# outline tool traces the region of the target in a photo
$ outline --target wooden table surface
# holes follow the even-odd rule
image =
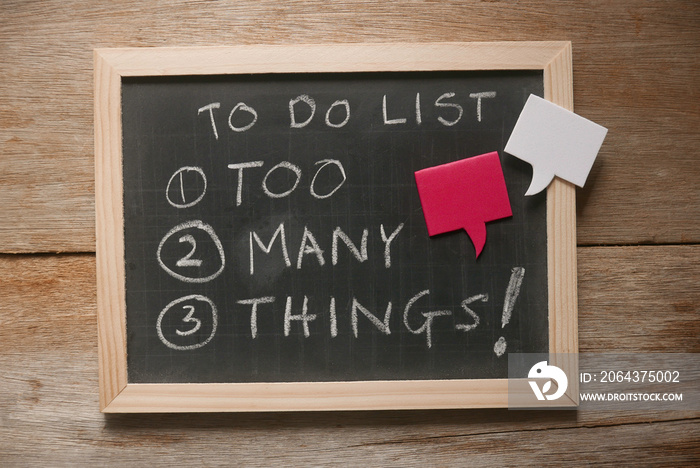
[[[685,465],[700,462],[700,412],[511,411],[507,410],[169,415],[103,415],[98,411],[95,270],[92,49],[100,47],[218,45],[222,44],[429,41],[568,40],[573,42],[575,112],[610,129],[585,189],[578,190],[579,334],[581,352],[700,352],[700,79],[700,3],[693,1],[518,2],[504,1],[250,1],[6,1],[0,15],[0,460],[2,466],[149,465],[458,465],[537,465],[581,463]]]

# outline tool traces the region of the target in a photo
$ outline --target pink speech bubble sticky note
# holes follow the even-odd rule
[[[497,152],[489,153],[417,171],[415,177],[428,232],[430,236],[462,229],[466,231],[473,243],[478,257],[483,249],[486,239],[486,230],[485,223],[491,221],[512,216],[512,212],[500,160]]]
[[[530,186],[525,195],[534,195],[545,189],[556,175],[582,188],[586,180],[607,133],[607,129],[572,112],[534,95],[530,95],[520,115],[512,133],[505,147],[505,151],[533,165],[533,178]]]

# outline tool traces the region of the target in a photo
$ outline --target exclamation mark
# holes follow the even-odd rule
[[[515,303],[519,294],[525,272],[525,269],[521,267],[516,267],[512,269],[511,276],[507,288],[504,301],[502,317],[502,329],[509,323]],[[502,335],[494,345],[494,351],[497,356],[502,356],[505,352],[508,344]]]

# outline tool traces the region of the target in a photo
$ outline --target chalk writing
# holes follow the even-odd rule
[[[287,106],[289,117],[289,129],[302,129],[311,124],[315,117],[317,108],[317,102],[310,94],[302,94],[288,100]],[[464,115],[464,102],[459,103],[461,96],[451,90],[440,95],[433,103],[434,108],[444,110],[444,113],[437,116],[437,120],[442,126],[450,127],[460,123]],[[243,102],[238,102],[231,110],[228,116],[227,123],[229,128],[236,133],[246,132],[254,127],[258,121],[259,115],[255,108]],[[336,129],[344,128],[351,120],[351,101],[347,98],[341,98],[334,101],[326,110],[324,116],[324,122],[327,128]],[[383,125],[395,126],[408,124],[409,117],[397,117],[391,114],[388,96],[383,94],[381,104],[381,116]],[[210,121],[212,134],[215,140],[220,139],[214,110],[221,108],[221,102],[213,102],[198,108],[198,114],[206,113]],[[497,95],[496,91],[481,91],[468,94],[468,98],[476,101],[476,108],[475,117],[477,122],[481,122],[483,113],[483,99],[493,99]],[[413,119],[416,125],[421,125],[424,120],[420,92],[415,92],[415,107]]]
[[[199,167],[191,166],[187,166],[179,169],[173,174],[168,182],[166,189],[166,197],[168,202],[176,208],[187,208],[195,205],[200,202],[206,193],[207,185],[207,180],[204,171]],[[192,201],[187,201],[190,197],[188,194],[189,190],[185,190],[185,177],[187,177],[188,183],[194,185],[192,189],[197,196],[192,196]],[[201,180],[197,180],[192,177],[193,173]],[[170,194],[173,189],[177,193]]]
[[[221,242],[211,226],[200,220],[193,220],[178,225],[171,229],[161,240],[156,253],[157,260],[162,269],[171,276],[187,283],[204,283],[212,280],[221,274],[225,265],[225,256],[223,246]],[[188,232],[178,238],[178,244],[188,244],[191,248],[186,254],[181,256],[175,261],[175,265],[169,264],[173,260],[170,255],[163,255],[164,249],[173,252],[179,251],[169,242],[177,233]],[[199,268],[205,263],[202,259],[192,258],[196,255],[199,245],[210,249],[213,244],[216,257],[211,257],[207,262],[206,269]],[[193,267],[197,267],[195,271],[191,271]]]
[[[178,224],[161,239],[157,254],[158,262],[168,274],[186,283],[204,283],[214,279],[223,272],[225,265],[224,248],[212,227],[200,220]],[[248,230],[248,274],[256,276],[256,258],[266,257],[266,266],[278,258],[284,268],[293,268],[288,245],[289,239],[285,222],[281,222],[272,231]],[[166,197],[171,206],[179,209],[191,207],[200,202],[206,193],[207,178],[203,169],[197,166],[183,166],[171,176],[166,187]],[[402,323],[410,334],[424,335],[426,348],[432,348],[434,322],[455,315],[448,309],[426,310],[422,307],[414,310],[418,302],[429,299],[431,289],[424,289],[408,299],[403,309]],[[289,197],[299,186],[303,176],[302,167],[285,159],[266,170],[259,187],[263,194],[273,200]],[[323,201],[335,195],[348,180],[349,175],[340,159],[325,158],[315,162],[316,170],[308,186],[312,198]],[[370,227],[363,228],[358,239],[353,240],[342,227],[336,226],[330,234],[330,265],[334,267],[341,263],[341,244],[349,260],[353,259],[359,264],[370,261]],[[202,327],[202,319],[195,316],[198,306],[185,303],[194,300],[210,304],[215,323],[215,305],[202,296],[192,295],[172,302],[162,311],[157,324],[162,342],[173,349],[194,349],[190,346],[176,345],[164,338],[161,328],[163,316],[179,304],[187,313],[181,320],[184,329],[177,328],[174,334],[180,337],[196,334]],[[356,339],[360,335],[360,316],[381,333],[390,336],[393,304],[387,300],[383,313],[373,310],[353,296],[348,309],[351,332]],[[294,313],[294,297],[288,294],[284,302],[283,336],[291,336],[294,322],[300,322],[304,338],[311,335],[311,325],[320,315],[309,311],[309,295],[302,295],[300,313]],[[313,120],[319,104],[310,94],[301,94],[288,100],[289,128],[296,130],[305,129]],[[307,256],[314,257],[319,268],[327,265],[323,241],[308,226],[304,226],[296,257],[296,271],[308,263]],[[455,91],[441,93],[434,102],[437,122],[446,127],[457,125],[464,118],[464,109]],[[259,115],[255,108],[241,100],[228,113],[228,128],[237,133],[246,132],[256,125]],[[481,319],[471,306],[475,302],[487,303],[489,297],[486,292],[465,298],[460,304],[465,318],[454,317],[454,330],[470,332],[479,326]],[[261,159],[227,164],[228,169],[236,171],[235,202],[237,208],[245,203],[243,196],[247,178],[246,172],[264,168],[266,162]],[[352,117],[349,99],[336,99],[326,110],[324,120],[326,127],[336,129],[346,126]],[[502,328],[509,322],[524,277],[524,268],[514,267],[503,305]],[[258,338],[258,317],[260,306],[274,307],[276,295],[235,300],[236,304],[249,307],[250,338]],[[392,269],[392,249],[404,227],[404,223],[400,223],[390,231],[381,223],[378,228],[384,269]],[[381,101],[382,123],[391,126],[408,124],[407,116],[390,116],[388,95],[384,94]],[[215,111],[221,108],[221,102],[212,102],[198,108],[197,114],[208,114],[214,139],[219,140]],[[328,300],[328,331],[331,337],[338,336],[338,318],[336,298],[331,295]],[[496,91],[468,93],[469,99],[476,99],[476,121],[482,122],[482,100],[496,98]],[[326,172],[326,181],[333,167],[339,177],[320,194],[316,186],[319,174]],[[424,120],[420,92],[415,92],[414,122],[421,126]],[[201,243],[214,245],[217,256],[198,257]],[[190,247],[187,252],[174,254],[171,238]],[[500,356],[505,349],[505,338],[500,338],[493,350]],[[210,336],[195,346],[202,346],[213,337],[213,329]],[[240,261],[240,252],[233,251],[234,262]],[[170,246],[170,256],[164,256],[163,251]],[[272,255],[277,244],[279,253]],[[172,264],[173,255],[178,259]]]
[[[218,318],[216,306],[210,299],[201,295],[193,294],[176,299],[167,304],[159,314],[156,324],[157,334],[162,343],[169,348],[182,351],[192,350],[203,347],[213,339],[216,333]],[[185,324],[193,322],[195,327],[185,331],[179,329],[180,324],[176,322],[174,326],[166,327],[165,323],[169,322],[168,317],[182,313],[187,310],[187,314],[179,320]],[[209,334],[200,336],[194,335],[203,327],[203,321],[207,324],[205,328],[209,329]],[[174,327],[175,333],[170,332]],[[194,317],[195,312],[199,317]]]

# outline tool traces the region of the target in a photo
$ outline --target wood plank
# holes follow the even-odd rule
[[[651,456],[665,455],[663,448],[679,450],[679,446],[697,447],[698,413],[647,411],[631,411],[612,413],[587,412],[483,410],[302,413],[269,413],[164,414],[104,415],[98,412],[96,366],[87,369],[80,354],[46,351],[17,366],[18,355],[1,355],[0,362],[3,368],[0,423],[0,455],[6,463],[21,456],[45,466],[70,465],[100,460],[141,460],[158,465],[193,456],[219,463],[234,455],[250,461],[294,460],[298,457],[324,464],[340,460],[372,460],[381,455],[390,456],[398,450],[410,450],[418,461],[430,462],[430,457],[452,443],[451,454],[443,453],[440,460],[447,463],[448,456],[493,456],[493,462],[522,457],[521,464],[536,464],[554,447],[577,447],[569,460],[601,459],[612,463],[614,454],[601,451],[602,446],[631,453],[640,449]],[[661,437],[662,445],[654,441],[654,433],[663,432],[664,421],[686,421]],[[632,425],[636,438],[620,433],[617,428]]]
[[[503,410],[224,414],[192,415],[104,415],[98,412],[95,264],[93,255],[4,255],[0,257],[0,281],[3,298],[0,309],[0,457],[7,464],[67,465],[104,463],[109,460],[138,464],[233,463],[269,464],[283,460],[293,464],[309,463],[392,464],[538,464],[587,460],[618,465],[621,460],[682,464],[698,458],[698,413],[651,411],[604,412],[520,411]],[[580,346],[584,351],[697,352],[697,338],[700,325],[700,246],[579,248]]]
[[[590,352],[606,350],[624,352],[666,352],[699,353],[700,347],[700,246],[652,246],[654,247],[579,248],[579,330],[580,352]]]
[[[0,161],[0,250],[6,252],[60,251],[95,251],[92,114],[92,49],[98,47],[209,45],[266,43],[387,42],[541,40],[572,40],[573,46],[575,112],[608,127],[610,131],[586,188],[578,192],[578,244],[691,243],[700,241],[700,203],[698,153],[700,146],[697,77],[700,73],[699,53],[700,5],[692,2],[607,2],[592,9],[575,1],[465,4],[461,3],[383,2],[365,3],[301,1],[282,3],[275,1],[193,2],[183,5],[172,0],[146,5],[135,0],[113,3],[55,0],[42,2],[5,1],[0,26]]]
[[[527,412],[500,410],[392,412],[227,414],[101,415],[94,409],[97,405],[96,378],[88,378],[74,365],[67,365],[60,381],[37,377],[52,360],[42,359],[40,364],[26,366],[21,378],[14,373],[6,374],[2,402],[0,456],[8,466],[32,464],[47,466],[111,464],[188,465],[238,465],[243,463],[264,466],[280,464],[299,465],[359,464],[409,466],[416,464],[497,466],[573,462],[594,462],[618,464],[621,456],[628,462],[663,463],[669,466],[677,466],[698,457],[698,419],[664,420],[668,415],[653,413],[624,414],[611,423],[576,419],[576,414],[554,411]],[[2,357],[0,363],[6,369],[8,360]]]

